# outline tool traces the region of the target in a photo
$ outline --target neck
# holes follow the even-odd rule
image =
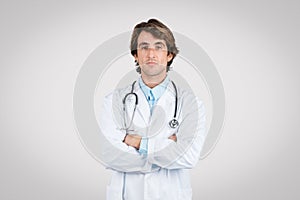
[[[150,88],[152,89],[153,88],[163,82],[167,75],[165,74],[164,76],[160,77],[153,77],[143,76],[142,74],[142,79],[145,85],[146,85]]]

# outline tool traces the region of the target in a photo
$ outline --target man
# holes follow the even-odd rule
[[[173,34],[167,26],[154,18],[135,26],[132,35],[130,48],[137,66],[137,72],[141,74],[140,78],[127,87],[116,90],[105,97],[100,119],[100,128],[107,141],[103,147],[102,156],[103,164],[113,171],[111,182],[107,189],[107,199],[118,200],[122,199],[135,200],[151,199],[172,200],[192,200],[192,194],[189,175],[189,169],[193,168],[199,159],[200,154],[206,135],[204,105],[189,91],[183,90],[170,80],[168,72],[172,63],[178,52]]]

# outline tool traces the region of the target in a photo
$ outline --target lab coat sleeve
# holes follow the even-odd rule
[[[121,130],[121,123],[123,122],[118,122],[118,119],[121,119],[122,115],[122,107],[118,101],[113,101],[117,103],[112,103],[114,98],[112,94],[105,97],[103,105],[101,110],[99,124],[101,134],[103,139],[102,144],[101,160],[104,165],[108,168],[119,171],[124,172],[150,172],[152,169],[152,165],[147,161],[146,156],[141,154],[134,148],[127,145],[123,142],[126,132],[125,130]]]
[[[175,169],[186,168],[186,169],[193,168],[197,163],[200,157],[200,153],[203,146],[206,137],[205,120],[205,111],[204,104],[195,98],[187,98],[185,102],[182,103],[182,110],[183,118],[176,134],[177,138],[177,143],[169,139],[164,139],[164,141],[159,140],[154,138],[148,140],[148,158],[149,162],[163,168],[171,169]],[[161,145],[163,143],[167,144],[165,148],[159,151],[155,151],[157,145]]]

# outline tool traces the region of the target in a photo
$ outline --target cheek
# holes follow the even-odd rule
[[[168,62],[168,58],[167,55],[162,55],[160,58],[161,63],[166,64]]]
[[[164,63],[167,62],[168,62],[168,58],[167,53],[163,53],[159,55],[158,56],[159,61]]]
[[[138,53],[135,59],[140,63],[141,63],[145,60],[145,56],[141,53]]]

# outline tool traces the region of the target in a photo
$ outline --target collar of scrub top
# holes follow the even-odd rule
[[[143,81],[141,77],[139,79],[139,85],[143,92],[151,108],[153,107],[158,100],[163,94],[167,88],[169,84],[170,80],[168,76],[169,75],[167,75],[163,82],[153,88],[152,89],[147,86]]]

